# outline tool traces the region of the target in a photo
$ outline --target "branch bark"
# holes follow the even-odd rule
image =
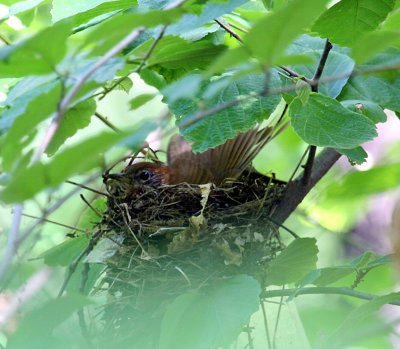
[[[276,209],[272,215],[272,219],[281,225],[286,220],[302,201],[309,192],[316,184],[329,170],[342,155],[331,148],[325,148],[316,158],[312,169],[310,175],[308,183],[304,186],[303,180],[304,172],[299,175],[293,182],[289,182],[284,196]]]

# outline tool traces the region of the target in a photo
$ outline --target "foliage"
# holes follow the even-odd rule
[[[91,241],[91,228],[98,223],[97,211],[104,212],[104,202],[95,202],[76,226],[76,211],[72,218],[75,238],[63,240],[37,234],[38,228],[61,205],[61,219],[69,217],[64,205],[65,182],[75,175],[84,182],[87,175],[100,173],[127,152],[137,152],[151,131],[159,129],[163,137],[170,133],[171,124],[165,116],[165,106],[169,110],[180,133],[193,144],[194,151],[201,152],[217,146],[260,123],[273,121],[281,116],[290,122],[286,143],[280,146],[291,154],[276,153],[275,160],[290,159],[285,166],[291,170],[296,166],[293,160],[306,145],[333,148],[347,157],[351,164],[363,164],[367,158],[365,143],[380,138],[377,125],[388,121],[384,109],[400,114],[400,2],[393,0],[323,0],[230,1],[76,0],[5,0],[0,8],[6,10],[0,21],[0,198],[3,205],[14,205],[14,217],[2,223],[9,233],[0,265],[0,279],[11,294],[21,287],[23,281],[15,275],[31,276],[43,266],[65,268],[67,280],[73,265],[76,269],[65,297],[48,299],[62,283],[62,277],[56,276],[42,298],[23,306],[21,319],[14,319],[17,325],[8,335],[7,348],[53,348],[63,341],[69,328],[87,335],[87,328],[71,316],[77,311],[91,309],[94,296],[80,285],[80,277],[88,264],[93,267],[86,275],[89,287],[102,287],[96,283],[103,269],[91,259],[74,264]],[[286,334],[284,326],[277,327],[274,335],[289,337],[294,342],[309,335],[312,347],[357,346],[368,348],[394,329],[375,315],[383,304],[400,302],[398,293],[386,294],[394,284],[387,275],[392,260],[363,250],[356,258],[330,262],[324,268],[319,239],[311,238],[308,229],[294,229],[301,237],[287,243],[288,247],[266,266],[266,285],[292,287],[289,300],[308,292],[327,293],[327,286],[334,293],[366,299],[362,304],[347,300],[334,324],[321,321],[321,329],[307,321],[308,307],[300,313],[302,320],[292,326],[298,332]],[[158,348],[229,348],[246,326],[248,345],[252,343],[252,328],[266,330],[258,321],[263,315],[262,287],[253,277],[241,274],[223,282],[183,294],[170,304],[161,324]],[[353,224],[370,196],[399,187],[400,163],[394,159],[363,172],[348,172],[338,181],[331,177],[314,212],[329,215],[330,225],[338,224],[334,217],[350,216]],[[32,226],[20,225],[22,204],[39,212],[42,219]],[[380,290],[381,296],[370,295],[372,288],[357,292],[356,287],[379,282],[379,270],[387,288]],[[34,267],[16,256],[41,257]],[[126,116],[108,115],[110,109],[118,109],[124,103]],[[85,341],[74,337],[70,348],[86,347]],[[106,108],[116,97],[124,100]],[[314,334],[328,332],[323,340]],[[272,346],[269,335],[263,347]],[[257,332],[255,342],[266,335]],[[275,311],[278,323],[279,309]],[[374,321],[365,321],[374,315]],[[387,344],[382,338],[381,347]]]

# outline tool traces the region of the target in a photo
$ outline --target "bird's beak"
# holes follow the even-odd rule
[[[108,174],[106,178],[109,179],[113,179],[117,180],[122,178],[126,176],[125,175],[124,173],[115,173],[111,174]]]

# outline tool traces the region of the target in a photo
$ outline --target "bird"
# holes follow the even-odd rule
[[[240,133],[234,138],[226,141],[225,143],[214,148],[209,149],[202,153],[194,153],[191,144],[185,140],[183,136],[178,134],[172,137],[168,144],[167,153],[167,164],[144,161],[129,165],[120,173],[108,174],[107,178],[118,180],[122,180],[133,186],[137,186],[144,185],[154,187],[158,187],[162,185],[172,185],[184,183],[191,184],[201,184],[212,183],[216,185],[221,185],[224,181],[237,179],[243,171],[249,168],[253,160],[267,142],[271,140],[276,134],[273,127],[265,127],[260,129],[256,127],[245,132]]]

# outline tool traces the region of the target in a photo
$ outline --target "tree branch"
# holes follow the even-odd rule
[[[316,158],[308,182],[305,186],[302,179],[304,175],[304,172],[297,177],[293,182],[289,182],[284,196],[276,209],[272,215],[272,218],[280,224],[284,222],[303,200],[304,198],[315,185],[322,178],[341,156],[338,152],[331,148],[325,148]]]

